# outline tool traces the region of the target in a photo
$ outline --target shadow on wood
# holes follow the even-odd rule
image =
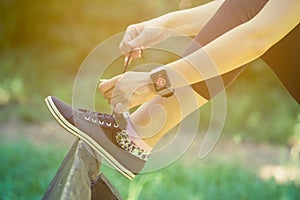
[[[94,156],[90,154],[91,150],[86,147],[83,142],[78,139],[76,139],[73,144],[55,176],[51,182],[47,190],[42,199],[45,200],[68,200],[72,199],[76,200],[97,199],[103,199],[107,200],[114,199],[121,199],[119,194],[113,186],[109,182],[107,178],[102,174],[98,176],[100,169],[101,164]]]

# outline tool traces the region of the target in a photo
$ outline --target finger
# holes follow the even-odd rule
[[[132,49],[132,47],[127,43],[130,41],[134,39],[138,35],[133,26],[134,25],[132,25],[128,27],[126,31],[120,44],[119,48],[122,54],[125,55],[129,53]]]
[[[122,41],[120,44],[119,48],[121,53],[121,54],[125,55],[129,54],[129,53],[132,49],[132,48],[128,43],[127,41]]]
[[[127,111],[128,109],[128,104],[125,102],[120,102],[116,104],[114,104],[113,109],[114,113],[120,114]]]
[[[142,45],[141,47],[133,49],[131,55],[132,58],[138,58],[142,56],[142,53],[144,48]]]
[[[116,97],[117,95],[114,91],[114,87],[113,89],[106,91],[103,95],[104,98],[107,99],[111,99]]]
[[[113,89],[117,83],[119,79],[119,76],[117,76],[109,80],[102,81],[99,85],[98,89],[103,93],[107,92],[109,90]]]
[[[127,31],[119,47],[121,51],[122,54],[125,55],[131,54],[133,52],[132,58],[137,58],[141,57],[141,49],[143,49],[145,45],[143,44],[146,43],[148,39],[149,41],[149,37],[147,37],[147,32],[146,34],[144,30],[143,32],[143,28],[136,28],[135,30]]]
[[[101,83],[109,80],[110,79],[99,79],[99,83]]]
[[[142,49],[138,48],[131,50],[131,52],[127,54],[126,55],[124,61],[124,66],[126,66],[130,65],[131,61],[134,59],[142,57]]]
[[[166,39],[166,37],[167,39],[169,34],[163,32],[166,32],[165,30],[163,31],[159,28],[152,27],[154,28],[145,28],[137,37],[130,41],[128,43],[129,46],[132,46],[132,48],[147,48],[153,46],[158,43]]]
[[[144,50],[144,46],[143,45],[136,47],[132,47],[132,46],[127,43],[129,42],[122,42],[119,48],[120,48],[121,53],[126,56],[128,57],[129,53],[131,56],[129,57],[133,58],[137,58],[141,57],[142,51],[143,48]]]
[[[116,96],[110,100],[110,104],[113,105],[113,110],[114,112],[120,114],[118,113],[125,112],[128,108],[129,103],[128,99],[130,99],[124,96],[120,95],[118,96]]]
[[[160,36],[162,34],[157,34],[156,32],[158,31],[154,28],[144,28],[140,34],[138,36],[134,38],[130,41],[128,41],[128,45],[132,47],[132,49],[136,49],[137,48],[142,49],[140,48],[145,47],[146,48],[151,46],[156,43],[155,42]]]
[[[141,49],[141,46],[145,46],[144,43],[145,45],[145,41],[148,39],[144,36],[147,36],[143,33],[145,32],[142,32],[141,35],[140,35],[132,40],[128,42],[128,46],[130,46],[132,50],[133,49]]]

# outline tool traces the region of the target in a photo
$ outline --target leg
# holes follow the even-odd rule
[[[211,94],[206,85],[218,81],[213,78],[208,80],[197,83],[192,86],[196,93],[195,94],[197,101],[193,103],[187,101],[182,108],[174,97],[165,99],[158,97],[143,105],[130,116],[135,125],[134,126],[136,130],[147,144],[154,146],[158,140],[172,128],[178,124],[185,117],[200,107],[225,88],[219,88]],[[184,53],[183,56],[187,55],[192,52],[205,45],[219,36],[237,26],[249,20],[257,14],[263,7],[266,4],[267,0],[226,0],[223,4],[197,36]],[[239,68],[223,75],[222,78],[224,82],[224,86],[227,87],[237,78],[240,73],[244,70],[245,66]],[[155,105],[159,105],[164,108],[167,117],[160,116],[155,118],[150,116],[151,110]],[[183,95],[188,88],[181,88],[180,90],[176,91],[179,95]],[[158,130],[158,125],[162,119],[166,119],[162,127]]]
[[[136,111],[131,115],[131,119],[134,125],[135,130],[139,133],[141,133],[142,138],[149,146],[153,147],[158,141],[161,137],[190,114],[209,101],[202,97],[195,92],[189,87],[185,87],[176,90],[176,95],[165,99],[166,98],[157,97],[153,99],[149,102],[144,104]]]
[[[299,69],[300,63],[299,54],[300,40],[299,36],[300,32],[300,25],[298,25],[286,36],[279,42],[266,52],[262,57],[262,58],[274,72],[289,92],[300,105],[300,94],[299,90],[300,82],[299,76],[300,72],[300,67]]]
[[[188,47],[184,53],[185,56],[193,52],[201,46],[204,46],[218,37],[237,26],[248,21],[256,15],[263,7],[269,0],[226,0],[216,13],[199,34],[195,37],[195,41]],[[214,88],[214,91],[209,91],[207,86],[212,85],[219,80],[211,79],[194,84],[192,86],[196,92],[207,99],[210,99],[215,96],[225,88]],[[242,66],[236,69],[221,76],[223,80],[225,87],[228,87],[244,70],[246,66]]]

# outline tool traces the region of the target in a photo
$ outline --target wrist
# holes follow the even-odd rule
[[[153,96],[156,96],[157,94],[153,86],[153,83],[151,77],[151,72],[145,72],[146,74],[146,86],[148,93],[149,93]]]
[[[163,25],[164,29],[172,30],[172,32],[175,31],[177,31],[178,21],[176,14],[177,13],[170,13],[166,14],[160,17],[161,19],[162,27]],[[175,32],[173,33],[171,33],[171,35],[176,34]]]
[[[154,19],[153,20],[157,26],[162,28],[163,29],[175,30],[176,28],[176,15],[173,13],[169,13],[165,14],[161,16]]]

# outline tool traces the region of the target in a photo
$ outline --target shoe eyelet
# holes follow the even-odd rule
[[[120,126],[116,123],[114,123],[114,127],[117,128]]]
[[[84,120],[90,120],[90,117],[88,116],[83,117],[86,119]]]
[[[100,120],[98,121],[100,125],[103,125],[104,123],[105,122]]]
[[[110,122],[106,122],[107,127],[108,126],[111,126],[113,124]]]
[[[92,122],[96,123],[98,121],[96,119],[92,118]]]

